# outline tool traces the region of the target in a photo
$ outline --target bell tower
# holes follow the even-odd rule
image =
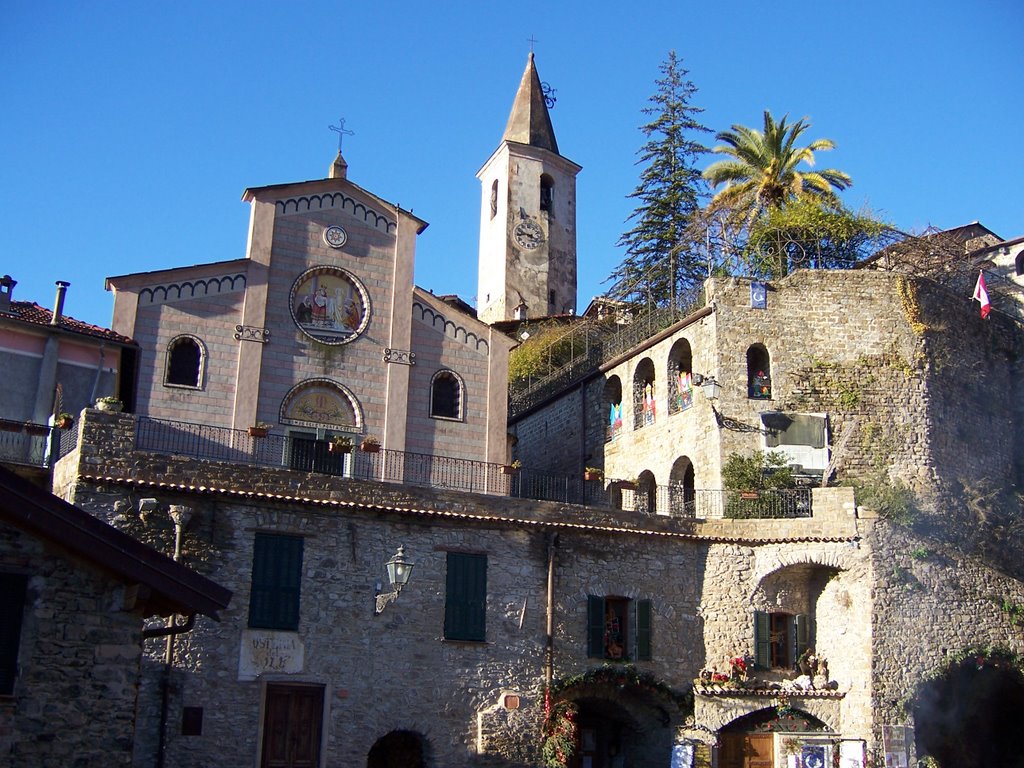
[[[559,154],[544,94],[531,51],[501,143],[477,174],[482,186],[477,305],[479,318],[488,323],[509,320],[575,313],[577,282],[576,235],[576,176],[582,167]]]

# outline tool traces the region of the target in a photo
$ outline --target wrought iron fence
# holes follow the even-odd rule
[[[58,432],[45,425],[0,420],[0,461],[28,466],[45,467],[49,464],[51,431]]]
[[[690,489],[680,486],[644,486],[618,480],[585,480],[582,474],[568,475],[525,468],[517,469],[481,461],[384,449],[370,453],[356,448],[342,452],[327,441],[284,435],[250,436],[246,431],[184,422],[136,417],[135,447],[139,450],[182,455],[200,459],[279,468],[358,479],[625,510],[646,514],[699,519],[728,518],[794,518],[811,516],[811,493],[809,489],[766,491],[748,495],[733,491]]]

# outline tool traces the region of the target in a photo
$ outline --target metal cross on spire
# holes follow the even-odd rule
[[[531,33],[531,37],[526,40],[530,43],[531,49],[531,53],[535,52],[534,51],[534,47],[535,43],[539,41],[534,38],[532,34]]]
[[[344,135],[355,135],[353,131],[345,128],[346,118],[339,118],[339,125],[336,126],[332,125],[328,125],[329,129],[339,134],[338,145],[338,152],[341,153]]]

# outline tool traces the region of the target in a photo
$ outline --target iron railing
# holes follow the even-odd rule
[[[357,479],[618,509],[648,514],[700,519],[717,518],[794,518],[811,516],[811,491],[804,489],[765,491],[753,495],[730,491],[688,489],[681,486],[644,486],[616,480],[587,480],[581,475],[567,475],[473,460],[384,449],[372,453],[356,449],[346,452],[333,451],[330,442],[294,436],[271,435],[253,438],[247,431],[175,421],[136,417],[135,447],[139,450],[182,455],[200,459],[272,467]]]
[[[15,464],[38,467],[45,467],[49,464],[51,427],[44,425],[4,420],[0,420],[0,461]]]

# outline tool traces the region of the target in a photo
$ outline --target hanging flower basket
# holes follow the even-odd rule
[[[378,453],[380,450],[380,443],[375,438],[369,437],[363,440],[360,445],[360,450],[367,453]]]
[[[259,438],[266,437],[269,431],[269,427],[264,425],[255,425],[247,428],[248,436],[255,438]]]
[[[759,491],[740,491],[740,498],[743,500],[757,500],[759,497]]]
[[[519,470],[520,466],[517,461],[510,465],[502,465],[500,469],[501,473],[505,475],[515,475]]]
[[[351,453],[353,448],[353,444],[351,440],[344,438],[337,438],[328,443],[328,449],[330,453],[345,454]]]
[[[603,470],[592,468],[587,468],[584,472],[584,481],[602,481],[604,475]]]

